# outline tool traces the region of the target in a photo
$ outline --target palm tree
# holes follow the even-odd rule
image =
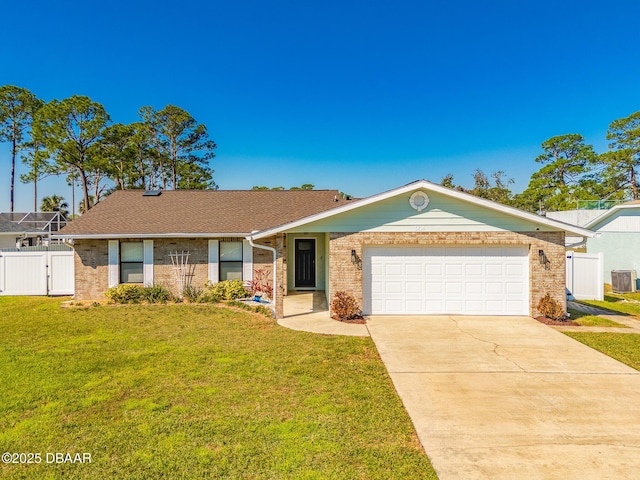
[[[60,212],[65,218],[68,214],[68,204],[64,200],[63,196],[55,195],[56,194],[43,198],[39,209],[43,212]]]

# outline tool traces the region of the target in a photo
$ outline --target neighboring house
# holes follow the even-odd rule
[[[587,239],[586,246],[588,253],[604,253],[604,278],[606,283],[611,283],[611,270],[635,270],[640,276],[640,201],[631,201],[614,207],[587,223],[584,227],[596,232],[595,236]],[[636,283],[639,290],[640,283]]]
[[[546,212],[545,215],[549,218],[580,227],[584,227],[594,219],[599,216],[608,211],[603,209],[575,209],[573,210],[550,212]],[[566,235],[565,240],[565,245],[568,249],[572,249],[584,248],[586,237],[570,235]]]
[[[29,212],[25,213],[11,212],[0,213],[0,249],[8,249],[12,250],[24,247],[43,246],[48,246],[51,239],[51,235],[55,233],[68,223],[67,219],[58,212]]]
[[[250,281],[259,269],[274,273],[276,316],[283,317],[283,296],[294,290],[324,290],[329,301],[338,290],[352,294],[366,314],[430,314],[535,315],[537,302],[547,293],[564,305],[565,298],[565,233],[589,237],[592,232],[421,180],[365,199],[345,201],[334,191],[163,191],[154,196],[140,191],[117,191],[61,231],[58,237],[74,241],[77,299],[100,299],[108,288],[122,283],[163,283],[175,290],[177,286],[169,253],[189,251],[194,270],[192,280],[194,285],[234,278]]]

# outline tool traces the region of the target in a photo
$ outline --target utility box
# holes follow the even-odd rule
[[[612,284],[612,288],[613,292],[618,293],[627,293],[636,292],[636,280],[637,278],[635,270],[612,270],[611,273]]]

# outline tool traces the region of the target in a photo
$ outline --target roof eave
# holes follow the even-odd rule
[[[53,239],[67,240],[76,239],[116,239],[139,238],[144,238],[148,239],[155,238],[233,238],[246,237],[250,234],[245,232],[239,233],[209,233],[205,232],[189,233],[182,232],[180,233],[174,232],[172,233],[137,233],[107,234],[58,234],[52,235]]]

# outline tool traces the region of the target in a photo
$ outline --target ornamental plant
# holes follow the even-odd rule
[[[273,287],[269,277],[270,277],[269,272],[265,269],[257,269],[254,273],[254,277],[251,282],[251,295],[263,295],[271,300],[273,293]]]
[[[566,320],[566,315],[565,311],[563,307],[560,303],[553,299],[548,292],[543,298],[541,298],[537,305],[537,309],[541,315],[556,321],[562,321]]]
[[[241,298],[247,297],[249,293],[245,288],[241,280],[225,280],[214,284],[207,282],[206,286],[207,290],[204,296],[214,302],[222,300],[235,300]]]
[[[331,303],[332,318],[341,321],[353,320],[362,318],[362,312],[355,299],[353,296],[343,291],[338,291],[334,296],[334,298]]]

